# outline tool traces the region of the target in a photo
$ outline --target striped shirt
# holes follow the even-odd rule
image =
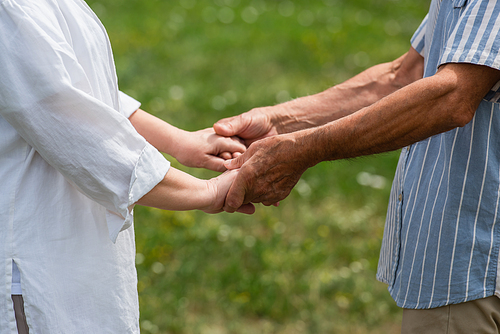
[[[500,113],[498,101],[500,97],[500,83],[493,87],[480,104],[472,121],[465,126],[432,137],[402,149],[392,188],[377,275],[379,280],[388,284],[390,293],[400,307],[424,309],[459,303],[500,294],[500,285],[496,286],[498,271],[500,236],[499,212],[500,192]],[[500,1],[476,0],[432,0],[429,12],[412,38],[412,45],[425,59],[424,78],[434,75],[441,64],[452,63],[472,63],[500,69]]]

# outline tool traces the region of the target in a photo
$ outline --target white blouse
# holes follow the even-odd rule
[[[13,260],[19,269],[28,325],[32,333],[139,333],[138,302],[132,210],[135,202],[162,180],[169,167],[168,161],[136,132],[127,118],[140,106],[138,102],[119,92],[111,48],[105,29],[84,1],[78,0],[0,0],[0,259],[4,260],[0,268],[1,295],[0,304],[0,333],[16,333],[15,317],[10,298]]]

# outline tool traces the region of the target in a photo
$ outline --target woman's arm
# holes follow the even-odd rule
[[[181,211],[198,209],[208,213],[216,213],[221,212],[224,205],[227,192],[238,172],[236,171],[228,171],[215,178],[208,180],[201,180],[181,171],[171,167],[161,182],[148,193],[139,200],[136,204],[167,210]],[[256,210],[252,204],[247,204],[236,210],[242,213],[251,214]]]
[[[151,144],[159,150],[174,157],[182,164],[189,167],[207,168],[213,170],[221,172],[225,170],[223,163],[224,160],[236,157],[241,153],[245,152],[246,148],[237,138],[223,137],[216,134],[213,129],[208,129],[192,132],[185,131],[174,126],[140,109],[138,109],[128,118],[136,130]]]

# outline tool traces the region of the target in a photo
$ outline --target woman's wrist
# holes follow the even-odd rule
[[[205,180],[199,179],[181,171],[171,167],[162,181],[158,184],[149,192],[142,197],[136,204],[153,207],[166,210],[182,211],[199,209],[202,210],[207,208],[213,203],[213,199],[211,198],[209,181]]]
[[[190,144],[192,139],[189,132],[178,128],[174,128],[169,131],[169,136],[170,134],[171,139],[168,146],[168,151],[163,152],[170,155],[178,160],[182,155],[184,153],[191,150],[191,146]]]

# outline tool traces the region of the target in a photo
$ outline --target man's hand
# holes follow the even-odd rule
[[[173,150],[172,155],[182,164],[189,167],[206,168],[212,170],[222,172],[226,170],[223,162],[227,159],[235,158],[245,152],[246,148],[239,138],[235,137],[226,137],[217,135],[211,127],[206,129],[193,132],[183,132],[178,147]]]
[[[240,172],[229,191],[224,210],[233,211],[243,203],[260,202],[266,205],[274,204],[287,196],[305,170],[321,161],[348,158],[400,148],[402,144],[398,142],[392,136],[388,141],[392,146],[386,147],[386,143],[375,144],[376,140],[396,132],[393,120],[402,114],[402,110],[393,110],[399,107],[406,109],[408,105],[408,96],[423,96],[420,92],[416,95],[412,90],[408,93],[398,95],[401,99],[386,105],[377,102],[422,78],[424,59],[415,49],[410,48],[409,52],[392,62],[373,66],[349,80],[317,94],[303,97],[271,107],[257,108],[241,115],[221,120],[213,126],[216,133],[226,136],[240,136],[249,147],[246,153],[235,159],[224,163],[228,169],[240,168]],[[402,119],[403,126],[410,123],[408,119]],[[430,109],[427,102],[423,110]],[[418,110],[417,115],[424,114]]]
[[[305,170],[318,162],[310,155],[309,145],[299,133],[294,133],[270,137],[254,142],[244,154],[235,159],[226,161],[225,166],[229,169],[241,168],[227,195],[224,211],[233,212],[246,203],[262,203],[266,205],[273,205],[287,197]]]
[[[213,127],[216,133],[222,136],[237,136],[244,140],[247,146],[260,139],[276,135],[278,134],[278,130],[271,120],[271,110],[277,107],[263,107],[253,109],[245,113],[232,117],[219,120]]]

